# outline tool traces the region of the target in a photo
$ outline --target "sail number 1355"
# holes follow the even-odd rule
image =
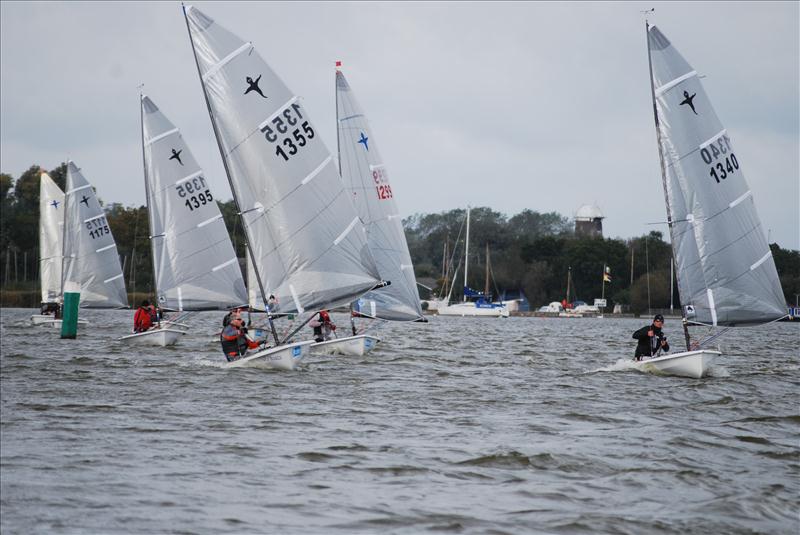
[[[269,122],[260,128],[268,142],[275,144],[275,154],[287,161],[299,152],[299,149],[307,145],[309,140],[315,138],[315,133],[307,120],[303,121],[300,104],[292,103]]]
[[[739,169],[739,163],[735,155],[731,150],[730,141],[727,135],[723,135],[717,140],[706,147],[702,148],[700,152],[704,162],[710,166],[709,171],[709,175],[718,183],[734,173]]]

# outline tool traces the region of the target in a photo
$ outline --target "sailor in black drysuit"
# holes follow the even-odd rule
[[[653,323],[640,329],[633,333],[633,338],[638,340],[634,360],[640,360],[644,357],[648,357],[656,355],[660,348],[665,352],[669,351],[669,347],[666,336],[662,333],[662,328],[664,320],[662,315],[658,314],[654,317]]]

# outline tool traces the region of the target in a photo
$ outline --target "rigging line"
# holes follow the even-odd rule
[[[726,327],[718,332],[706,337],[706,338],[697,343],[697,347],[700,348],[710,343],[729,331],[733,327]]]
[[[494,288],[496,292],[496,295],[501,302],[503,300],[501,299],[500,298],[500,292],[496,282],[496,280],[494,276],[492,264],[489,265],[489,270],[490,276],[492,280]]]
[[[138,218],[140,209],[136,209],[134,219],[134,228],[132,250],[131,266],[129,278],[129,282],[132,286],[132,292],[135,300],[136,289],[135,266],[135,257],[136,243],[138,227]]]
[[[460,240],[466,224],[466,212],[465,216],[462,222],[459,231],[454,244],[450,259],[450,266],[455,258],[455,256],[457,247]],[[454,287],[456,282],[454,274],[451,284],[450,292],[448,292],[448,298]],[[459,262],[456,269],[460,268],[462,260],[464,260],[464,254],[463,251],[459,258]]]

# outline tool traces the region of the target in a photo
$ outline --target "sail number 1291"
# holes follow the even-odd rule
[[[382,167],[375,167],[372,171],[373,178],[378,198],[379,199],[384,200],[393,198],[392,190],[387,178],[385,171]]]

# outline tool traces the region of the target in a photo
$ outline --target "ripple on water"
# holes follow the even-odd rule
[[[207,342],[219,326],[220,313],[197,313],[188,319],[192,331],[173,349],[125,347],[111,339],[129,330],[131,311],[81,311],[104,328],[79,333],[78,340],[61,340],[58,333],[43,330],[31,341],[27,310],[5,310],[0,317],[1,430],[0,467],[2,478],[0,529],[4,532],[351,533],[665,533],[797,533],[796,500],[800,492],[800,444],[798,325],[775,324],[759,329],[734,329],[719,340],[725,355],[710,377],[696,380],[642,373],[630,360],[630,335],[643,322],[616,318],[575,320],[519,318],[505,320],[434,318],[427,324],[384,324],[378,349],[367,357],[316,357],[297,373],[227,368],[216,344]],[[346,314],[333,317],[346,325]]]

